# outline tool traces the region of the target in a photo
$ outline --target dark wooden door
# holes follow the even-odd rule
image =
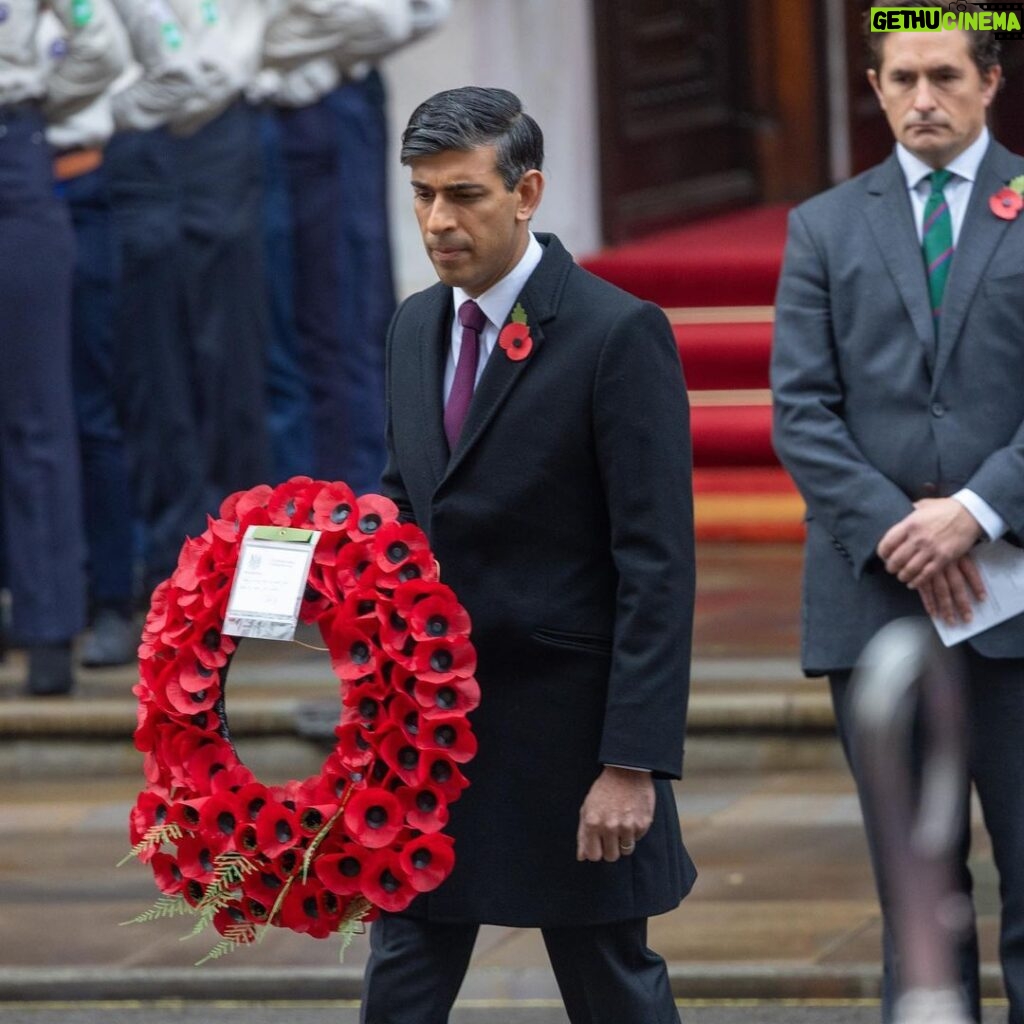
[[[760,198],[747,52],[749,31],[746,0],[594,0],[600,113],[603,228],[606,242],[614,242],[732,205],[745,205]]]

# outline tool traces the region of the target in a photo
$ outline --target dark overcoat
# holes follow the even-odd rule
[[[670,779],[681,776],[694,598],[694,562],[688,405],[673,335],[663,313],[580,269],[554,236],[539,235],[545,254],[520,295],[534,345],[527,358],[515,362],[496,346],[480,379],[459,443],[450,455],[443,430],[442,381],[453,314],[452,289],[439,284],[406,300],[393,319],[388,341],[389,460],[382,489],[427,533],[443,575],[472,616],[482,702],[472,719],[480,751],[465,768],[471,784],[453,808],[448,830],[455,837],[457,864],[448,881],[409,909],[436,920],[560,927],[644,917],[674,908],[692,885],[696,872],[683,846]],[[636,766],[655,772],[657,800],[654,824],[632,855],[613,863],[576,862],[576,837],[580,806],[604,764]]]

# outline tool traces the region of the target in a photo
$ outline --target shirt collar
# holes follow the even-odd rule
[[[990,136],[987,126],[983,126],[977,139],[948,164],[946,168],[959,178],[973,183],[977,175],[978,169],[990,142]],[[898,142],[896,148],[897,157],[906,180],[908,189],[915,190],[924,178],[931,174],[933,169]]]
[[[544,249],[531,231],[525,253],[515,267],[494,285],[475,299],[476,302],[492,324],[499,328],[504,324],[524,286],[543,257]],[[454,306],[457,311],[465,301],[471,298],[461,288],[455,287],[453,291]]]

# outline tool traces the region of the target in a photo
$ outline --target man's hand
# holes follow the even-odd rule
[[[981,526],[961,503],[951,498],[922,499],[915,503],[914,511],[888,530],[878,545],[877,551],[887,570],[912,590],[916,590],[966,553],[983,534]]]
[[[606,766],[593,784],[581,808],[577,840],[577,860],[616,862],[621,856],[631,854],[636,844],[646,833],[652,823],[655,804],[654,786],[650,773]]]
[[[931,578],[919,588],[919,594],[928,615],[941,617],[948,625],[953,626],[959,621],[967,623],[973,619],[973,604],[984,600],[986,595],[981,576],[969,555],[964,555]]]

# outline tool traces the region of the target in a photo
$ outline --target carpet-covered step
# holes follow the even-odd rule
[[[805,505],[787,473],[780,467],[699,467],[694,470],[694,504],[696,537],[702,541],[798,542],[803,540]]]
[[[580,261],[583,267],[637,296],[665,307],[767,305],[773,302],[784,248],[788,205],[779,204],[749,208],[650,236],[600,251]]]
[[[771,444],[771,407],[766,398],[763,404],[722,405],[704,404],[700,391],[691,394],[691,428],[694,466],[699,467],[744,467],[777,466],[778,462]]]
[[[772,338],[772,322],[678,322],[673,318],[673,328],[688,387],[691,391],[710,389],[767,389],[769,385],[769,367]]]

